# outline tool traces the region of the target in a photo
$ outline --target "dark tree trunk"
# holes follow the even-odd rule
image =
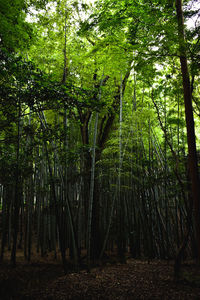
[[[102,248],[102,238],[100,226],[100,200],[99,198],[100,194],[98,180],[99,179],[95,178],[94,187],[93,209],[92,211],[91,230],[91,258],[93,259],[98,259]],[[97,177],[97,176],[98,175],[94,176]]]
[[[16,157],[16,161],[15,174],[14,172],[15,178],[15,194],[13,208],[13,242],[11,254],[11,263],[15,268],[16,264],[16,253],[19,224],[19,218],[20,202],[20,198],[22,195],[22,191],[21,193],[22,188],[20,165],[19,166],[20,160],[20,132],[21,108],[21,104],[19,100],[18,124],[17,125],[17,138]]]
[[[186,49],[186,45],[184,31],[184,25],[182,5],[182,0],[176,0],[176,10],[178,25],[179,46],[180,54],[180,60],[182,76],[183,87],[184,93],[185,113],[186,121],[187,133],[187,137],[189,157],[189,166],[190,174],[192,189],[192,193],[194,210],[195,224],[196,237],[197,249],[197,257],[200,261],[200,189],[198,171],[198,164],[196,148],[195,132],[192,102],[192,96],[190,82],[188,67],[187,60]]]

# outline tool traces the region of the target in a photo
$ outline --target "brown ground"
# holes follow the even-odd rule
[[[108,263],[102,267],[94,268],[88,274],[84,269],[78,273],[71,273],[64,276],[61,263],[49,258],[28,263],[19,260],[17,268],[13,269],[6,262],[0,266],[0,300],[57,300],[72,299],[76,300],[97,299],[113,300],[118,299],[122,300],[129,299],[189,299],[200,299],[200,270],[192,263],[183,265],[183,272],[184,278],[178,282],[174,282],[173,277],[173,264],[165,261],[152,261],[149,263],[146,261],[128,259],[127,264],[122,264],[116,263],[114,264]]]

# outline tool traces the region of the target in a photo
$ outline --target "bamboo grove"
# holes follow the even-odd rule
[[[121,262],[125,262],[127,255],[134,258],[161,259],[171,259],[198,258],[198,241],[195,222],[199,214],[193,215],[193,210],[199,207],[193,205],[193,192],[188,154],[187,134],[182,77],[179,60],[181,43],[175,6],[169,1],[118,1],[104,0],[92,5],[79,1],[17,1],[3,10],[5,5],[2,0],[1,7],[4,18],[1,25],[0,100],[0,212],[0,260],[4,259],[5,253],[10,252],[11,264],[16,265],[17,252],[23,250],[25,259],[29,261],[36,255],[44,257],[50,253],[56,258],[61,257],[65,273],[71,264],[77,270],[85,263],[89,271],[92,263],[115,254]],[[199,144],[199,29],[197,20],[194,28],[186,28],[184,52],[188,57],[189,72],[196,132],[197,156]],[[198,9],[185,1],[184,13],[186,20],[198,14]],[[6,31],[6,26],[14,29]]]

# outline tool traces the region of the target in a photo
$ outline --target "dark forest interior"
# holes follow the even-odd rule
[[[10,299],[200,299],[200,184],[199,177],[200,157],[200,63],[200,1],[164,0],[99,0],[95,1],[89,0],[0,0],[0,299]]]

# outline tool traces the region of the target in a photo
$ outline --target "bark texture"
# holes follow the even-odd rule
[[[176,0],[176,10],[178,26],[179,47],[180,55],[180,60],[182,76],[183,88],[184,93],[185,115],[186,119],[187,135],[188,148],[189,158],[189,166],[192,190],[193,204],[195,223],[197,249],[198,262],[200,259],[200,190],[198,170],[198,163],[196,147],[195,132],[193,112],[191,87],[190,82],[188,66],[187,60],[186,45],[184,30],[184,24],[182,4],[182,0]]]

